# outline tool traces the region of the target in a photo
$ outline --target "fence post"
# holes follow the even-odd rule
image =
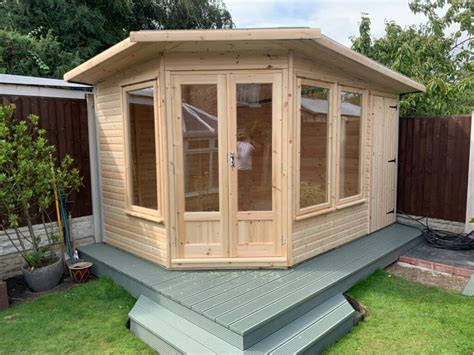
[[[98,243],[103,241],[103,215],[101,199],[101,188],[99,160],[98,132],[97,130],[95,110],[95,98],[93,93],[87,93],[86,99],[87,101],[87,109],[89,140],[91,188],[92,209],[93,213],[94,233],[95,241]]]
[[[469,222],[471,218],[474,218],[474,110],[471,115],[471,120],[470,143],[469,163],[468,178],[468,189],[467,194],[466,217],[466,224],[465,231],[468,233],[474,230],[474,224],[470,224]]]

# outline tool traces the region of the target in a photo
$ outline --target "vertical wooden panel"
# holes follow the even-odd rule
[[[372,182],[370,191],[371,197],[370,222],[370,231],[372,232],[395,222],[395,216],[397,173],[397,162],[395,159],[397,155],[398,139],[398,100],[386,97],[373,96],[373,103],[372,110],[373,114],[372,131],[373,143],[372,147],[373,151],[372,155],[373,159],[372,168]]]
[[[76,99],[0,95],[0,103],[5,104],[12,103],[16,105],[15,116],[19,118],[24,118],[30,114],[36,114],[40,118],[39,122],[40,126],[46,130],[46,137],[50,144],[56,147],[58,162],[67,154],[74,158],[76,166],[80,169],[84,184],[80,191],[71,195],[71,197],[74,201],[74,207],[72,213],[73,217],[87,216],[92,214],[88,137],[87,114],[86,100]]]
[[[466,210],[468,176],[471,123],[471,116],[465,116],[440,116],[425,118],[404,118],[400,120],[400,140],[399,159],[401,167],[398,176],[399,181],[398,190],[398,210],[414,215],[464,222]]]

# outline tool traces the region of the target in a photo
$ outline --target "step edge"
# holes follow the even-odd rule
[[[198,317],[203,319],[203,321],[211,323],[225,332],[227,332],[229,337],[238,337],[231,342],[217,335],[218,334],[204,325],[203,329],[220,339],[241,350],[243,346],[243,339],[242,335],[218,323],[193,309],[187,307],[160,293],[153,289],[148,285],[128,274],[123,272],[114,266],[109,265],[100,260],[95,257],[85,253],[85,254],[98,265],[102,266],[105,270],[111,270],[116,273],[127,279],[137,283],[142,287],[146,289],[160,297],[163,297],[167,302],[175,304],[176,306],[185,308],[188,312],[192,313]],[[185,319],[193,324],[198,325],[185,316],[181,316],[160,302],[155,302],[159,305]],[[125,286],[115,281],[113,277],[109,276],[104,276],[110,278],[130,293],[132,292]],[[138,298],[145,295],[139,293]]]
[[[411,243],[421,236],[421,233],[419,237],[415,237],[396,248],[390,251],[383,254],[376,259],[360,268],[351,271],[351,273],[347,274],[321,289],[314,293],[298,301],[287,308],[283,311],[276,313],[269,318],[264,320],[264,321],[244,330],[232,326],[232,324],[229,325],[229,329],[243,336],[244,337],[256,331],[270,322],[273,321],[282,315],[320,295],[336,285],[343,282],[353,275],[362,270],[371,266],[400,248],[402,248]],[[233,323],[235,323],[246,317],[244,317]],[[224,324],[220,323],[222,326],[226,326]],[[303,288],[307,286],[301,287]],[[284,297],[288,297],[288,295]]]
[[[272,337],[278,333],[283,332],[284,339],[278,344],[274,345],[270,351],[274,350],[295,338],[299,336],[303,332],[310,327],[319,322],[323,322],[326,317],[330,314],[336,311],[342,307],[351,307],[347,311],[352,314],[355,313],[353,309],[345,298],[342,294],[337,294],[324,303],[313,308],[312,310],[290,322],[286,325],[275,332],[262,339],[261,342],[264,342],[268,337]],[[285,328],[287,328],[292,324],[296,322],[300,322],[303,318],[312,313],[312,312],[316,312],[315,317],[295,331],[293,331],[289,334],[285,334]],[[331,305],[330,309],[326,311],[324,310],[319,310],[322,312],[317,312],[318,308],[330,302],[335,299],[338,303]],[[248,350],[250,350],[254,347],[258,347],[259,342],[250,347]]]
[[[220,338],[213,333],[199,326],[184,318],[163,306],[146,297],[143,294],[129,313],[129,317],[160,338],[165,339],[154,330],[151,325],[140,319],[134,314],[131,313],[136,307],[147,311],[149,316],[162,322],[165,323],[177,331],[183,334],[190,339],[211,351],[216,351],[208,347],[207,342],[203,342],[199,339],[187,333],[185,327],[193,327],[196,332],[205,333],[210,337],[221,343],[219,348],[228,347],[226,351],[237,352],[242,350]],[[169,322],[167,318],[160,317],[160,315],[156,312],[164,312],[169,314],[167,316],[175,317],[180,326],[176,326],[172,323]],[[156,308],[153,310],[149,309],[150,305]],[[180,347],[180,351],[183,351]]]
[[[308,343],[298,349],[297,353],[304,352],[308,348],[319,342],[325,338],[329,334],[336,329],[342,324],[354,316],[355,311],[346,300],[346,303],[342,304],[336,308],[329,312],[323,317],[319,319],[310,325],[300,332],[295,336],[289,339],[282,344],[275,348],[270,351],[270,353],[277,351],[281,347],[289,343],[296,338],[302,333],[318,323],[322,323],[326,326],[324,323],[326,318],[330,317],[330,316],[338,311],[341,311],[341,315],[340,315],[334,320],[329,323],[329,327],[325,327],[324,331],[314,338]],[[350,310],[342,310],[340,309],[345,307],[349,306]]]
[[[150,333],[154,336],[160,339],[166,343],[171,347],[174,348],[183,353],[186,353],[186,349],[184,349],[178,344],[180,343],[171,343],[165,338],[161,335],[148,324],[147,324],[138,318],[133,316],[129,315],[131,321],[139,325]],[[206,353],[207,352],[213,351],[201,343],[198,342],[194,339],[180,330],[174,327],[173,328],[175,332],[177,332],[181,333],[185,338],[190,339],[191,339],[193,343],[198,343],[201,347],[206,349]],[[161,321],[164,323],[169,326],[170,325],[166,322]],[[146,310],[144,307],[139,307],[144,309]]]

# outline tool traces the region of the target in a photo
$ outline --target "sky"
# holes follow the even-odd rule
[[[420,23],[425,21],[424,15],[411,13],[407,0],[287,0],[224,0],[227,8],[231,13],[234,22],[237,28],[287,27],[311,27],[320,28],[323,34],[347,46],[351,45],[350,37],[358,34],[358,25],[362,13],[368,13],[372,23],[372,33],[376,38],[384,35],[384,24],[386,20],[393,20],[398,24],[404,26]]]

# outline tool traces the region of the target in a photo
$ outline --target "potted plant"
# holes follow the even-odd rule
[[[52,288],[58,284],[64,271],[63,252],[57,254],[58,246],[62,246],[62,242],[57,236],[62,233],[55,228],[50,218],[50,214],[54,211],[55,195],[56,191],[65,192],[78,189],[82,184],[82,179],[77,168],[73,168],[73,159],[67,155],[58,165],[54,163],[55,146],[49,144],[45,137],[45,130],[40,128],[38,123],[39,117],[31,114],[23,120],[14,117],[14,105],[0,106],[0,228],[25,261],[22,271],[28,286],[35,291],[42,291]],[[43,227],[38,230],[38,225]]]

